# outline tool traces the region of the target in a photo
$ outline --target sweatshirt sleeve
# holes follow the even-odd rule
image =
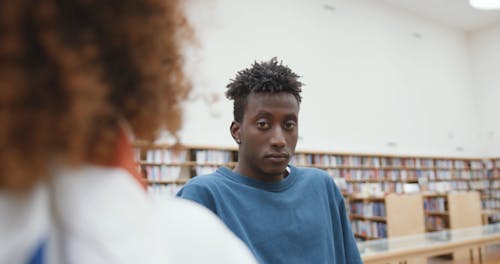
[[[193,201],[205,207],[214,213],[216,213],[216,207],[214,199],[212,193],[208,187],[197,183],[190,182],[183,187],[179,191],[176,196],[181,198]]]
[[[338,210],[341,222],[342,233],[343,237],[344,245],[344,251],[346,263],[351,264],[361,264],[363,263],[358,249],[356,241],[353,234],[348,215],[346,211],[345,202],[343,197],[335,184],[333,183],[335,186],[335,194],[338,206]]]

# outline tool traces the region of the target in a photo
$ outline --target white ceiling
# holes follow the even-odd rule
[[[467,0],[378,0],[421,16],[456,28],[465,31],[475,31],[493,24],[500,22],[500,10],[489,11],[477,10],[469,6]]]

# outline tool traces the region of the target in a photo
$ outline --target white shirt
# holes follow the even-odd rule
[[[19,193],[8,192],[4,190],[0,191],[0,264],[9,263],[27,263],[40,244],[48,238],[49,232],[49,198],[47,188],[40,184],[30,191]]]
[[[165,263],[257,263],[248,249],[218,218],[205,208],[191,202],[173,198],[151,198],[125,170],[115,168],[91,166],[84,166],[77,169],[61,169],[52,178],[49,189],[52,212],[47,253],[47,263]],[[12,230],[19,231],[22,226],[18,226]],[[26,207],[25,211],[32,211],[31,207]]]

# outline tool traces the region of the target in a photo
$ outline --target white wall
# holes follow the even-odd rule
[[[500,61],[500,24],[496,24],[482,30],[469,35],[470,53],[472,64],[471,68],[473,79],[473,88],[476,95],[476,100],[480,114],[479,118],[480,124],[479,135],[482,141],[484,147],[483,152],[485,156],[494,157],[500,157]]]
[[[298,149],[338,151],[429,155],[470,156],[481,155],[484,148],[476,128],[479,124],[479,109],[472,97],[470,59],[466,37],[464,33],[430,21],[407,12],[369,0],[213,0],[207,1],[197,0],[188,11],[197,31],[200,48],[195,51],[190,50],[188,68],[195,87],[192,101],[186,103],[185,126],[181,134],[183,143],[194,144],[235,146],[228,132],[232,117],[232,104],[224,96],[225,86],[238,70],[248,67],[255,60],[265,60],[276,56],[301,76],[305,84],[299,125],[301,138],[298,144]],[[198,96],[219,95],[219,101],[209,107]]]

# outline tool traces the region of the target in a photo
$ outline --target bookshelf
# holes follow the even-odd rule
[[[345,195],[360,194],[364,196],[381,196],[388,193],[404,193],[427,192],[442,194],[452,191],[479,191],[483,204],[483,209],[496,208],[497,203],[491,201],[491,188],[492,184],[487,174],[485,163],[482,159],[476,158],[428,157],[384,155],[325,152],[314,152],[298,151],[291,163],[298,166],[313,167],[326,170],[334,179],[337,185]],[[499,192],[495,195],[500,196],[500,169],[496,169],[498,180],[492,183],[498,185]],[[500,158],[496,164],[500,168]]]
[[[354,235],[359,239],[364,240],[372,240],[387,237],[387,223],[385,203],[385,197],[354,197],[349,197],[349,214]]]
[[[152,144],[136,143],[134,145],[136,154],[135,155],[144,176],[148,184],[148,192],[154,195],[167,194],[173,197],[183,185],[192,177],[212,172],[221,166],[234,167],[237,159],[237,152],[235,148],[229,148],[206,146],[176,146],[164,144]]]
[[[483,210],[484,208],[483,215],[485,216],[485,220],[482,222],[489,223],[495,223],[500,222],[500,158],[494,158],[488,161],[488,176],[490,180],[490,189],[489,198],[483,201]]]
[[[428,232],[444,230],[445,229],[457,229],[478,226],[482,225],[481,210],[480,192],[474,191],[455,191],[447,193],[446,195],[424,195],[424,208],[426,216],[426,229]],[[469,252],[466,248],[461,250],[454,250],[452,253],[454,259],[467,259]]]
[[[427,232],[439,231],[450,228],[449,219],[448,200],[446,194],[425,194],[423,200],[425,216],[425,227]]]
[[[390,193],[433,193],[437,200],[451,191],[478,191],[482,204],[483,213],[487,212],[489,222],[495,222],[500,220],[500,158],[486,160],[475,158],[437,157],[352,153],[298,150],[295,154],[290,163],[296,166],[319,168],[326,171],[334,180],[346,199],[346,205],[351,206],[350,199],[355,196],[369,197],[367,196],[383,197]],[[153,193],[167,192],[173,196],[191,177],[212,172],[221,166],[235,168],[237,157],[237,147],[225,147],[186,145],[174,147],[170,145],[155,145],[136,143],[136,157],[148,182],[148,190]],[[445,228],[449,226],[449,222],[442,222],[445,217],[438,212],[425,212],[426,217]],[[383,226],[383,219],[376,219],[367,223],[378,222],[378,226]],[[356,219],[361,221],[365,219]]]
[[[426,217],[426,229],[428,232],[439,231],[446,229],[452,229],[475,226],[481,224],[481,205],[479,192],[475,191],[455,191],[445,194],[424,194],[424,209]]]
[[[351,223],[355,236],[360,240],[372,240],[381,238],[394,237],[416,234],[425,232],[424,223],[424,215],[422,201],[422,196],[419,194],[399,194],[393,193],[382,197],[367,197],[353,196],[349,198],[349,212]]]

